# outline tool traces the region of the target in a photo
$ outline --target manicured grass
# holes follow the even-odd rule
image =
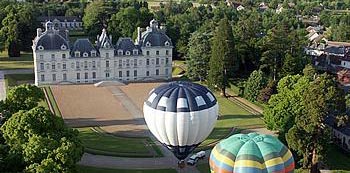
[[[173,67],[172,70],[172,75],[174,76],[182,74],[185,72],[182,68],[178,67]]]
[[[333,172],[350,172],[350,154],[343,151],[341,149],[334,145],[333,145],[331,146],[330,146],[326,159],[327,159],[326,163],[328,167],[330,167]]]
[[[48,85],[47,87],[44,87],[44,89],[46,92],[49,100],[48,100],[50,103],[56,116],[60,116],[60,117],[62,116],[57,104],[53,94],[52,93],[51,89]]]
[[[4,76],[7,81],[7,86],[10,87],[16,86],[24,83],[33,82],[34,80],[34,74],[7,74]]]
[[[198,150],[207,149],[213,147],[208,145],[213,143],[225,137],[230,134],[232,128],[236,128],[238,133],[240,130],[258,128],[264,127],[264,123],[262,119],[261,118],[246,111],[242,108],[229,100],[216,94],[216,97],[219,103],[220,108],[219,111],[220,115],[216,124],[215,128],[205,141],[199,146]]]
[[[209,173],[210,171],[209,163],[201,163],[203,164],[199,164],[196,166],[198,170],[202,173]]]
[[[104,168],[98,168],[94,167],[86,166],[77,165],[77,167],[78,173],[176,173],[177,171],[173,169],[160,169],[150,170],[152,169],[146,170],[140,170],[136,169],[132,170],[112,169]]]
[[[13,57],[9,58],[5,52],[1,52],[0,55],[0,69],[29,69],[33,68],[33,58],[32,53],[28,52],[23,52],[21,53],[21,57]]]
[[[148,138],[136,138],[120,137],[99,132],[89,127],[84,128],[78,128],[79,132],[79,137],[82,141],[84,146],[86,147],[86,151],[95,154],[109,155],[113,156],[128,157],[154,157],[150,150],[153,150],[153,146],[148,147],[146,146],[147,140],[151,140]]]

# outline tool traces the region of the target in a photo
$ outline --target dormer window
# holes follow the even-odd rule
[[[61,50],[66,50],[67,48],[64,44],[61,46]]]
[[[118,55],[123,55],[123,50],[118,50]]]
[[[126,51],[126,55],[130,55],[130,51]]]
[[[91,51],[91,55],[92,57],[96,57],[96,52],[95,51]]]
[[[80,57],[80,52],[75,52],[75,57]]]
[[[138,55],[138,50],[133,50],[133,55]]]
[[[146,44],[146,47],[150,47],[151,45],[150,41],[149,43],[148,41]]]
[[[169,41],[166,41],[165,44],[165,46],[170,46],[170,45]]]
[[[41,44],[39,47],[38,45],[38,50],[44,50],[44,48]]]
[[[83,55],[83,57],[88,57],[88,53],[86,52],[84,52]]]

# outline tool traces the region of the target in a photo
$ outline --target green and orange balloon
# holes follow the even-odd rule
[[[270,135],[260,135],[256,133],[252,133],[248,134],[237,134],[223,140],[214,147],[211,153],[209,162],[211,171],[211,173],[289,173],[294,172],[294,160],[292,155],[288,148],[281,142],[276,138]]]

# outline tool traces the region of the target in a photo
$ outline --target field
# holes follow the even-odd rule
[[[125,170],[117,169],[99,168],[86,166],[82,166],[78,165],[77,167],[78,171],[78,173],[176,173],[177,171],[173,169],[167,169],[149,170],[136,170],[138,169],[132,170]]]
[[[11,87],[26,83],[34,83],[34,74],[6,74],[4,77],[6,81],[6,85],[8,85],[5,87]]]
[[[9,58],[5,52],[0,52],[0,69],[32,69],[33,67],[33,60],[32,53],[30,52],[23,52],[21,53],[21,57],[13,57]]]
[[[161,153],[153,152],[153,147],[152,149],[153,142],[151,142],[149,138],[140,138],[124,137],[114,136],[110,134],[107,134],[99,130],[99,128],[92,128],[86,127],[88,128],[78,128],[79,133],[79,137],[82,141],[86,151],[93,154],[117,156],[124,157],[122,156],[135,157],[156,157],[161,156]]]

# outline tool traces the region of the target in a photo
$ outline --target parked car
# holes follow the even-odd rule
[[[199,159],[203,159],[205,156],[205,151],[201,151],[199,152],[194,154],[187,160],[187,164],[192,166],[196,164]]]

